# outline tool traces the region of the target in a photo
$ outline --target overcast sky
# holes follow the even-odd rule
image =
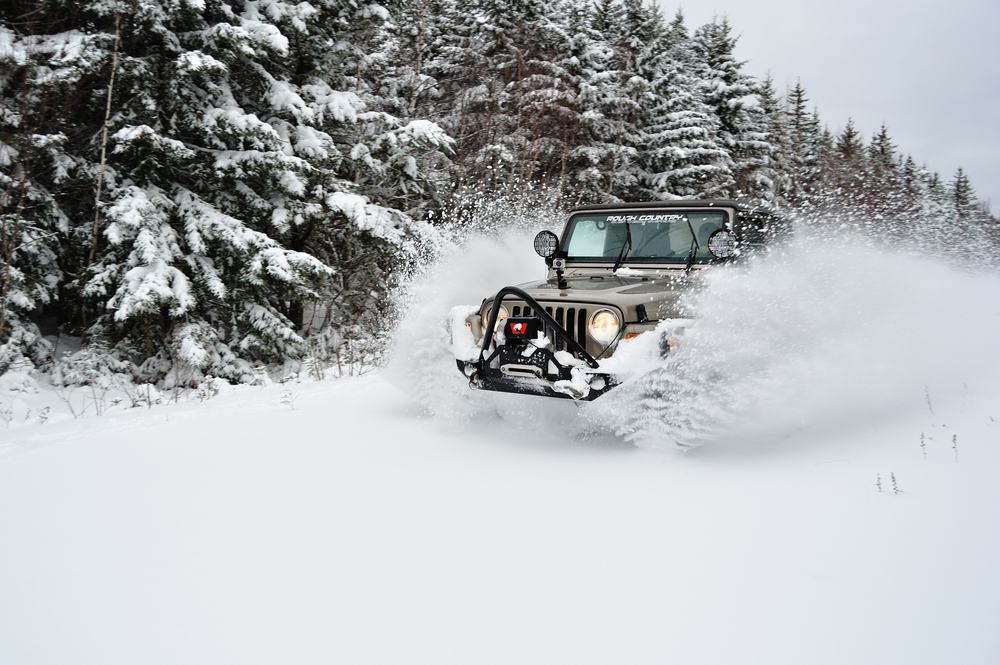
[[[822,121],[835,133],[842,129],[850,116],[868,141],[884,122],[898,148],[939,173],[949,183],[960,166],[964,168],[981,200],[989,200],[995,215],[1000,208],[1000,0],[954,0],[949,3],[924,0],[844,0],[828,3],[787,0],[658,0],[669,18],[681,7],[690,31],[712,20],[713,15],[728,16],[734,33],[739,36],[736,55],[747,62],[745,72],[761,77],[770,72],[780,93],[800,79],[812,103],[818,106]]]

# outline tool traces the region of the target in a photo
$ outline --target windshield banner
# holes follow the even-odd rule
[[[651,214],[631,215],[609,215],[606,222],[615,223],[644,223],[648,222],[659,223],[665,223],[685,221],[687,219],[686,215],[676,214]]]

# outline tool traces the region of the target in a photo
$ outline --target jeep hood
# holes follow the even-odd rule
[[[695,271],[689,275],[678,271],[670,271],[670,274],[652,275],[647,277],[607,275],[603,276],[567,276],[565,289],[560,289],[555,280],[529,282],[516,285],[540,302],[551,303],[556,306],[561,302],[611,306],[623,311],[626,321],[637,321],[635,307],[640,304],[646,307],[650,319],[674,318],[680,315],[677,309],[677,303],[681,295],[697,285],[701,280]],[[494,293],[486,301],[492,301],[495,297]]]

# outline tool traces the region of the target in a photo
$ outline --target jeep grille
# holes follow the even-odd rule
[[[557,307],[545,306],[546,312],[553,317],[558,324],[564,328],[575,341],[585,348],[587,347],[586,337],[587,323],[587,309],[574,307]],[[513,304],[510,310],[512,317],[524,316],[532,316],[531,308],[523,304]],[[565,345],[561,340],[556,338],[550,330],[546,329],[546,335],[554,340],[556,350],[564,350]],[[507,301],[509,307],[512,301]]]

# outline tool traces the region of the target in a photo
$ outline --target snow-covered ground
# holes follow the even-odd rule
[[[401,327],[398,353],[389,369],[360,377],[233,388],[145,408],[127,408],[127,401],[75,420],[53,390],[7,379],[3,395],[11,422],[0,422],[0,664],[298,663],[998,663],[1000,645],[1000,281],[858,245],[829,263],[797,246],[787,258],[719,277],[699,302],[705,327],[743,342],[721,342],[700,393],[706,400],[718,389],[739,400],[704,443],[682,454],[643,439],[639,448],[618,435],[634,416],[625,397],[601,409],[529,397],[468,394],[450,359],[434,345],[449,305],[477,302],[489,289],[538,276],[529,238],[477,242],[425,277],[411,296],[418,305]],[[880,270],[866,270],[875,255],[884,260]]]

